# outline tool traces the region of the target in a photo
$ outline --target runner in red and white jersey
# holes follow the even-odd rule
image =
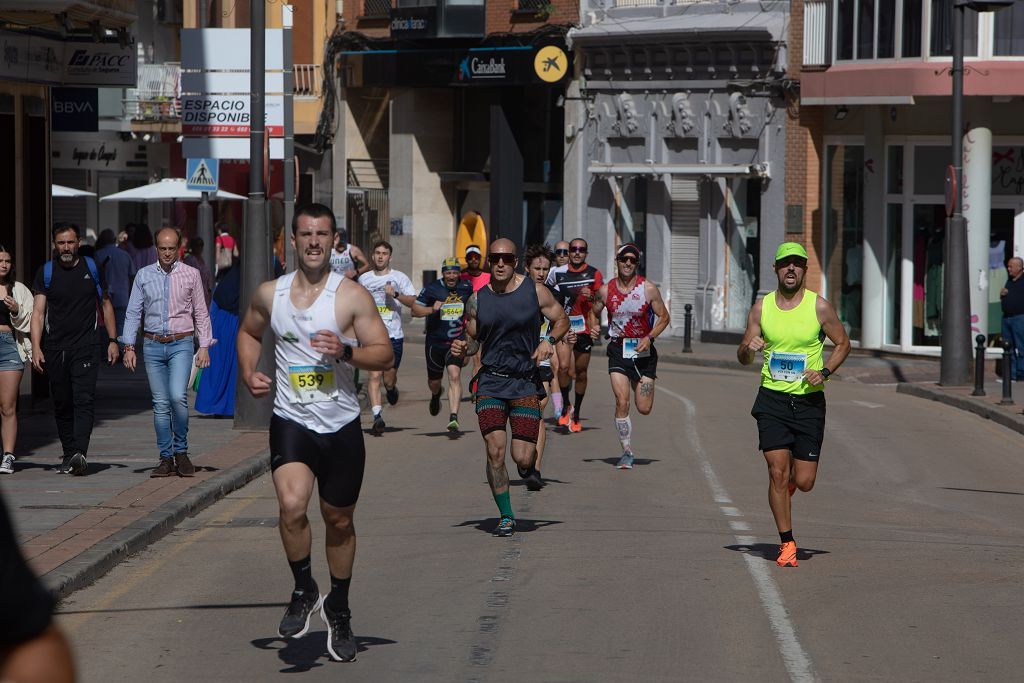
[[[607,348],[608,370],[616,405],[615,410],[616,429],[624,452],[616,465],[620,469],[632,469],[635,458],[631,448],[630,391],[641,415],[648,415],[653,408],[657,363],[657,353],[653,343],[655,338],[669,326],[670,316],[658,288],[637,274],[641,251],[636,245],[628,243],[621,246],[616,253],[617,277],[599,289],[590,316],[591,327],[599,329],[599,314],[606,306],[608,311],[610,340]],[[592,332],[594,339],[599,332]]]

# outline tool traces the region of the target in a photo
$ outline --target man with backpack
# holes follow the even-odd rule
[[[31,324],[32,364],[34,369],[48,377],[57,429],[63,451],[63,458],[59,473],[81,475],[87,471],[86,456],[93,426],[95,389],[103,339],[99,327],[104,326],[109,339],[105,354],[107,362],[112,365],[119,357],[113,308],[101,274],[92,258],[79,256],[80,239],[78,225],[61,222],[54,225],[52,232],[54,258],[39,268],[33,281],[34,306]]]

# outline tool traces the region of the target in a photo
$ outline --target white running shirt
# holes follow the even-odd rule
[[[397,298],[387,296],[385,292],[386,285],[390,283],[394,289],[397,295],[409,295],[414,296],[418,294],[411,281],[404,273],[391,269],[387,273],[378,275],[372,270],[362,274],[358,279],[359,284],[363,285],[371,294],[391,339],[400,339],[404,338],[401,315],[401,304]]]
[[[360,410],[351,366],[328,357],[314,350],[309,337],[320,329],[335,332],[345,345],[358,346],[357,341],[344,337],[338,327],[335,309],[336,292],[345,278],[335,273],[330,273],[322,292],[308,309],[298,309],[291,303],[290,290],[297,272],[291,272],[277,279],[271,314],[271,327],[275,335],[276,385],[273,413],[321,434],[335,433],[359,416]]]
[[[344,250],[339,252],[335,249],[331,248],[330,263],[332,271],[344,277],[346,272],[350,270],[356,270],[355,262],[351,255],[351,244],[347,244]]]

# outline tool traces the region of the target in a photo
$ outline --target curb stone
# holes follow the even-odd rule
[[[168,534],[186,518],[194,515],[260,476],[269,470],[269,460],[265,450],[204,481],[93,546],[79,555],[44,575],[42,579],[56,599],[60,600],[97,580],[126,558],[137,553]]]
[[[897,392],[926,399],[930,399],[981,416],[1018,433],[1024,434],[1024,416],[1018,413],[1013,413],[994,405],[967,397],[956,395],[924,384],[904,383],[897,386]]]

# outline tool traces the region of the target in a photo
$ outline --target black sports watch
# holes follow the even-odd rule
[[[826,367],[823,367],[820,371],[820,373],[824,379],[828,380],[828,379],[832,373],[833,372]]]
[[[337,362],[346,362],[350,361],[353,355],[353,346],[346,344],[342,348],[342,353],[341,357],[337,359]]]
[[[549,335],[545,337],[546,341],[553,346],[557,343],[558,340],[553,336]]]

